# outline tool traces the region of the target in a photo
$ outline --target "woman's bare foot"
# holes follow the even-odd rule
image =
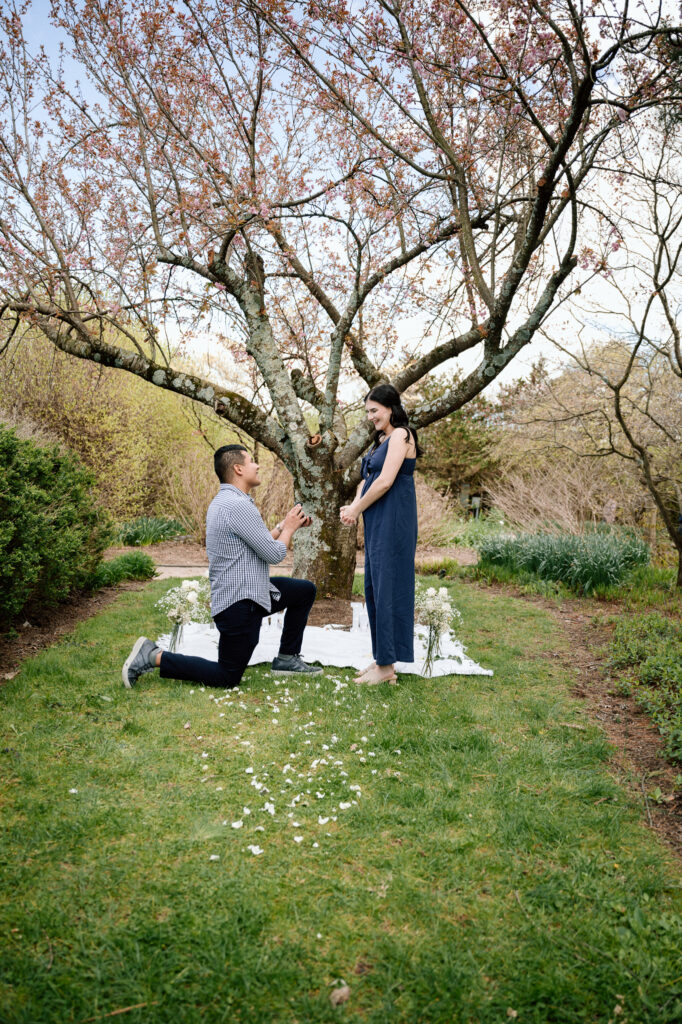
[[[372,671],[376,667],[376,663],[374,661],[364,668],[354,679],[354,683],[363,682],[368,673]]]
[[[355,682],[367,685],[378,685],[384,682],[396,682],[397,678],[394,669],[393,665],[385,666],[374,665],[360,677]]]

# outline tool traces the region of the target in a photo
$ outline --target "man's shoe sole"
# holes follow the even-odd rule
[[[122,670],[122,677],[125,688],[133,689],[134,683],[129,682],[128,674],[128,670],[131,664],[136,657],[145,641],[147,640],[147,637],[141,636],[135,643],[129,656],[124,663]]]
[[[314,675],[321,674],[324,670],[320,667],[313,670],[298,670],[275,668],[271,667],[271,672],[280,675],[292,675],[296,674],[305,675]]]

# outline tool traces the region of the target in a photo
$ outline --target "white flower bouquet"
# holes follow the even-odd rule
[[[206,577],[199,580],[183,580],[181,585],[170,589],[155,605],[164,611],[172,624],[171,636],[169,646],[169,651],[175,651],[181,640],[183,626],[191,622],[202,623],[212,623],[210,607],[210,583]]]
[[[434,660],[440,656],[442,639],[444,635],[452,635],[453,620],[461,621],[461,616],[458,610],[450,603],[448,591],[444,586],[437,590],[433,587],[426,588],[418,587],[415,599],[415,617],[417,622],[428,627],[427,648],[422,672],[423,676],[430,676]]]

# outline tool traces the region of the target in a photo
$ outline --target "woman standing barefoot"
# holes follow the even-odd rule
[[[341,509],[341,520],[351,526],[363,513],[365,536],[365,596],[375,661],[356,678],[356,682],[372,684],[395,680],[395,661],[413,662],[415,570],[414,565],[417,536],[417,515],[414,475],[416,459],[420,454],[416,431],[410,428],[399,394],[393,386],[383,383],[370,391],[365,402],[368,418],[376,429],[373,447],[362,463],[363,488],[352,504]]]

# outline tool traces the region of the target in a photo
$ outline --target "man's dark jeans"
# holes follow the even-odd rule
[[[280,592],[280,598],[273,598],[270,613],[250,599],[237,602],[215,616],[214,620],[219,632],[218,661],[166,652],[161,653],[160,677],[195,682],[211,687],[230,688],[238,685],[258,642],[262,617],[286,609],[279,653],[288,655],[300,653],[305,626],[316,594],[316,586],[310,581],[273,576],[272,581]]]

